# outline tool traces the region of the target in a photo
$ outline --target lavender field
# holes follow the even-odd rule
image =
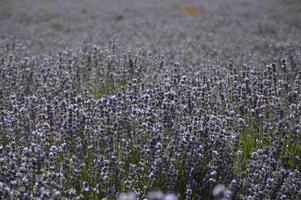
[[[0,0],[0,200],[69,200],[253,200],[301,200],[301,0],[291,0],[110,0]]]

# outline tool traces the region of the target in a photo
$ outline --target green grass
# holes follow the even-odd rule
[[[112,93],[115,89],[115,85],[114,80],[108,79],[102,87],[96,86],[92,87],[91,91],[90,92],[92,96],[96,99],[98,99],[104,96],[108,96],[112,94]]]
[[[12,13],[13,9],[13,4],[12,6],[11,0],[2,0],[0,3],[0,18],[2,14],[2,16],[8,16]]]
[[[251,158],[253,152],[258,149],[262,149],[267,147],[272,144],[272,139],[271,135],[274,131],[273,130],[269,133],[268,134],[263,132],[262,124],[260,120],[256,119],[250,119],[246,126],[241,130],[240,131],[239,140],[237,146],[233,148],[233,161],[238,164],[239,168],[234,168],[233,170],[234,174],[238,174],[244,177],[247,175],[246,172],[247,167]]]
[[[95,85],[90,89],[90,94],[96,99],[98,99],[102,97],[111,95],[117,91],[121,90],[122,89],[126,89],[128,83],[131,82],[132,78],[133,77],[129,76],[127,77],[123,77],[118,80],[114,81],[116,80],[109,78],[107,78],[103,86],[102,87]]]
[[[290,167],[295,168],[301,169],[301,144],[300,133],[298,134],[299,133],[294,134],[290,132],[284,140],[282,145],[280,154],[280,158],[284,164]]]

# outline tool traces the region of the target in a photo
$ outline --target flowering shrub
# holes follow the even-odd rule
[[[131,8],[121,8],[124,15],[112,16],[104,8],[117,9],[118,5],[110,1],[103,6],[104,14],[90,17],[93,22],[99,18],[104,20],[93,28],[88,19],[85,24],[93,34],[100,30],[104,40],[110,36],[119,38],[99,46],[84,42],[81,47],[62,50],[56,46],[56,42],[63,46],[74,34],[72,30],[82,30],[77,23],[66,26],[53,19],[54,14],[51,6],[47,7],[47,20],[37,21],[42,26],[34,26],[38,37],[34,44],[1,33],[0,46],[0,199],[84,199],[103,200],[107,199],[130,200],[138,199],[159,200],[239,199],[243,200],[260,199],[298,199],[301,195],[301,75],[300,69],[301,47],[297,45],[300,40],[298,25],[285,9],[281,18],[258,20],[253,7],[249,14],[241,13],[241,4],[228,10],[237,14],[230,18],[228,13],[209,13],[216,7],[209,3],[205,4],[206,12],[202,13],[202,23],[197,18],[178,15],[172,12],[157,16],[156,12],[167,11],[171,3],[145,4],[135,1]],[[48,32],[36,31],[49,22],[64,39],[63,43],[47,36]],[[187,7],[183,10],[193,16],[199,12],[196,7]],[[82,10],[78,18],[83,21],[88,11]],[[20,19],[20,13],[12,12],[12,20]],[[37,48],[40,38],[48,45]],[[18,23],[15,30],[24,30],[28,30]],[[277,10],[273,3],[266,3],[268,8]],[[9,25],[2,26],[5,33],[10,32]],[[36,18],[24,17],[25,24]],[[282,26],[275,29],[277,19]],[[146,17],[140,17],[142,7]],[[266,13],[273,16],[273,10]],[[157,19],[159,24],[150,19]],[[254,4],[255,9],[261,6]]]

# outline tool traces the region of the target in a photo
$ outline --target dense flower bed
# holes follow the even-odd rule
[[[301,198],[301,27],[300,2],[296,0],[257,0],[249,1],[235,0],[188,2],[180,0],[125,0],[119,1],[83,0],[32,0],[22,1],[2,0],[0,6],[0,199],[53,199],[134,200],[138,199],[157,200],[181,200],[238,199],[242,200],[269,199],[284,200]]]
[[[230,190],[224,198],[251,199],[296,199],[300,194],[301,179],[300,166],[301,142],[300,137],[300,99],[301,73],[284,59],[263,67],[249,66],[237,67],[232,64],[207,68],[201,73],[196,69],[185,76],[185,66],[178,63],[166,64],[155,56],[145,55],[145,52],[120,51],[113,41],[108,47],[88,47],[79,52],[65,51],[54,57],[38,60],[28,58],[18,59],[11,54],[1,60],[0,71],[1,76],[0,155],[0,198],[24,199],[33,198],[52,199],[72,198],[107,199],[116,198],[119,192],[135,192],[136,197],[143,198],[149,191],[158,190],[175,193],[181,199],[211,199],[212,189],[218,184],[224,184]]]

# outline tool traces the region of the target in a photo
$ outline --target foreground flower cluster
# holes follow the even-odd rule
[[[301,77],[300,68],[285,58],[265,66],[236,66],[231,64],[202,68],[191,68],[188,72],[186,64],[167,62],[161,56],[155,56],[143,51],[121,50],[114,41],[105,47],[87,47],[78,52],[64,51],[53,57],[39,58],[20,58],[15,55],[6,55],[0,62],[0,199],[180,199],[276,199],[296,199],[301,196],[301,173],[300,169],[301,141]],[[162,190],[166,194],[155,192],[148,192]],[[298,50],[292,56],[298,57]]]

